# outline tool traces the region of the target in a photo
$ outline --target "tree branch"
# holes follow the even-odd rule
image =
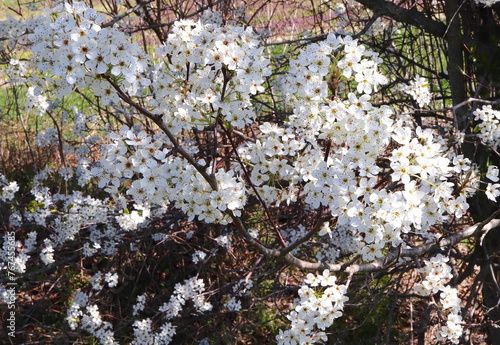
[[[500,213],[499,209],[484,221],[473,225],[463,230],[457,232],[447,237],[442,239],[436,243],[426,243],[414,248],[401,250],[397,249],[394,250],[382,258],[372,263],[364,265],[351,265],[344,270],[355,273],[361,271],[368,272],[382,270],[388,267],[400,257],[405,257],[412,258],[420,256],[433,250],[437,250],[442,247],[450,247],[469,237],[477,235],[482,232],[486,232],[492,229],[500,226],[500,219],[495,219]]]
[[[103,28],[112,26],[119,21],[133,13],[143,7],[154,1],[155,0],[147,0],[149,1],[140,2],[135,6],[131,8],[130,8],[122,14],[120,14],[116,16],[109,21],[105,23],[101,26]]]
[[[153,121],[167,136],[177,151],[184,158],[201,174],[214,191],[217,191],[218,189],[217,183],[214,176],[209,175],[206,171],[205,168],[198,164],[190,154],[182,148],[177,139],[167,127],[164,122],[161,116],[152,113],[132,100],[132,98],[125,93],[110,77],[106,77],[106,79],[117,92],[121,100],[130,105],[136,109],[141,113]]]
[[[357,2],[362,4],[373,11],[375,15],[386,16],[400,22],[406,23],[417,27],[432,35],[443,37],[446,31],[447,27],[444,23],[431,19],[421,12],[414,9],[407,9],[385,0],[356,0]]]
[[[483,222],[475,224],[463,230],[457,232],[437,242],[423,244],[413,248],[407,249],[396,248],[383,257],[371,263],[361,265],[348,263],[338,264],[330,264],[322,262],[311,262],[300,259],[285,250],[279,250],[268,248],[250,236],[241,220],[232,214],[233,223],[238,231],[245,239],[248,243],[255,247],[258,251],[267,256],[281,258],[287,263],[302,269],[312,271],[328,269],[333,272],[337,272],[344,271],[350,274],[354,274],[360,272],[371,272],[380,271],[386,269],[396,262],[400,257],[413,258],[421,256],[434,250],[438,250],[442,247],[450,247],[460,242],[465,239],[493,229],[500,226],[500,219],[495,219],[500,213],[500,208]]]

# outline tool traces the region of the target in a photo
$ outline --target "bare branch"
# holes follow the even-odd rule
[[[188,19],[200,14],[204,12],[205,10],[213,8],[216,5],[223,2],[225,0],[219,0],[204,6],[200,7],[198,10],[181,18],[182,19]],[[150,25],[144,27],[140,27],[130,31],[130,33],[132,33],[143,30],[155,29],[163,27],[169,27],[173,25],[178,19],[175,20],[167,23],[163,23]]]
[[[364,5],[373,11],[376,15],[389,17],[397,21],[409,24],[417,27],[432,35],[443,37],[446,31],[447,27],[444,23],[436,21],[428,17],[420,11],[413,9],[407,9],[397,5],[395,3],[383,0],[355,0]]]
[[[419,257],[429,252],[444,247],[449,247],[454,245],[469,237],[477,235],[482,232],[486,232],[492,229],[500,226],[500,219],[495,219],[500,213],[499,209],[484,221],[471,226],[442,239],[436,243],[426,243],[410,249],[405,249],[395,248],[385,256],[371,263],[361,265],[348,263],[340,264],[331,264],[320,262],[309,262],[298,258],[291,254],[286,248],[279,250],[268,248],[250,236],[241,220],[233,216],[233,223],[238,231],[245,239],[249,243],[266,256],[276,257],[280,257],[287,263],[302,269],[314,271],[317,270],[328,269],[334,272],[344,271],[350,274],[354,274],[358,272],[371,272],[385,270],[401,257],[412,258]]]
[[[131,14],[143,7],[154,1],[155,0],[150,0],[148,1],[140,2],[135,6],[131,8],[130,8],[122,14],[116,16],[108,22],[103,24],[102,27],[103,28],[112,26],[117,22]]]
[[[477,235],[483,231],[487,231],[500,226],[500,219],[494,219],[500,214],[500,210],[496,210],[489,218],[482,222],[473,225],[465,229],[455,233],[446,238],[442,239],[436,243],[429,243],[423,244],[414,248],[401,250],[396,249],[392,251],[384,257],[372,263],[364,265],[352,265],[346,268],[346,271],[351,272],[358,272],[362,271],[366,272],[371,271],[376,271],[385,269],[400,256],[410,258],[418,257],[433,250],[436,250],[442,247],[449,247],[454,245],[469,237]]]

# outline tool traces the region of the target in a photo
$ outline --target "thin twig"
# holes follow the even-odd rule
[[[117,22],[126,17],[134,12],[138,11],[138,10],[156,0],[150,0],[148,1],[140,2],[135,6],[131,8],[130,8],[122,14],[118,15],[113,18],[108,22],[103,24],[101,27],[103,28],[107,27],[112,26]]]
[[[231,134],[228,129],[225,128],[221,122],[221,127],[225,133],[232,147],[236,157],[249,184],[259,200],[269,221],[273,228],[281,244],[282,244],[286,249],[287,245],[280,231],[277,227],[266,204],[260,195],[260,194],[250,179],[250,175],[247,170],[237,151],[237,147],[231,137]]]

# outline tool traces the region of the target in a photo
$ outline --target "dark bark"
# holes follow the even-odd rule
[[[457,0],[445,0],[445,13],[448,27],[444,38],[447,43],[448,77],[453,105],[457,105],[466,99],[466,94],[463,71],[464,67],[463,52],[463,44],[459,11],[459,4]],[[459,129],[464,130],[466,126],[467,121],[465,109],[460,108],[455,111],[455,116],[457,123]]]
[[[373,11],[376,15],[389,17],[399,22],[406,23],[417,27],[428,33],[436,36],[443,37],[446,31],[446,25],[443,23],[432,19],[428,17],[423,13],[415,9],[406,9],[392,2],[381,0],[357,0],[357,1]]]
[[[497,228],[490,231],[483,242],[484,258],[480,263],[481,270],[480,273],[483,277],[483,286],[482,291],[483,301],[488,317],[492,323],[497,323],[500,319],[500,307],[499,303],[500,295],[500,290],[499,286],[500,276],[499,268],[500,262],[500,239],[499,232],[500,228]],[[495,345],[500,345],[500,330],[495,325],[491,325],[488,327],[490,344]]]

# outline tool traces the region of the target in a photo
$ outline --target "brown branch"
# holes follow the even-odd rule
[[[305,235],[301,238],[297,240],[293,243],[286,247],[280,250],[281,254],[281,255],[285,255],[289,253],[302,244],[310,239],[321,230],[321,228],[325,222],[326,221],[322,216],[323,207],[320,207],[319,212],[318,219],[314,227]]]
[[[500,226],[500,219],[495,219],[500,213],[499,209],[484,221],[473,225],[463,230],[457,232],[447,237],[442,239],[436,243],[428,243],[420,245],[414,248],[401,250],[397,249],[393,250],[382,258],[377,260],[372,263],[363,265],[352,265],[346,268],[345,271],[357,273],[361,271],[365,272],[382,270],[388,267],[400,257],[404,257],[411,258],[418,257],[433,250],[437,250],[442,247],[450,247],[469,237],[477,235],[483,231],[487,231]],[[334,270],[331,267],[330,270]]]
[[[283,237],[280,231],[276,225],[266,204],[260,195],[254,184],[251,180],[250,175],[237,151],[237,147],[232,139],[230,130],[226,129],[222,122],[220,125],[227,137],[232,147],[235,154],[237,160],[241,167],[243,171],[244,175],[248,182],[262,206],[266,215],[278,238],[281,244],[286,248],[287,246],[286,242]],[[234,222],[234,216],[232,215]],[[246,233],[246,227],[245,230]]]
[[[108,22],[104,23],[101,27],[103,28],[107,27],[112,26],[117,22],[133,13],[137,11],[141,8],[145,6],[154,1],[155,0],[150,0],[148,1],[140,2],[135,6],[131,8],[130,8],[122,14],[116,16]]]
[[[106,79],[113,87],[117,92],[119,97],[126,103],[130,105],[136,109],[141,113],[154,122],[167,136],[175,148],[181,155],[184,158],[198,171],[212,188],[214,191],[218,191],[217,183],[214,176],[209,175],[203,167],[195,161],[193,157],[186,151],[181,147],[177,139],[167,127],[163,121],[162,117],[147,110],[143,107],[131,99],[110,77],[106,77]]]
[[[395,3],[383,0],[356,0],[357,2],[362,4],[373,11],[375,15],[389,17],[397,21],[409,24],[417,27],[432,35],[443,37],[446,31],[447,27],[444,23],[434,20],[428,17],[423,13],[415,9],[407,9],[397,5]]]
[[[64,146],[62,141],[63,139],[62,132],[60,127],[58,123],[50,111],[46,110],[45,112],[52,120],[57,131],[58,139],[58,145],[59,153],[63,167],[66,167],[65,159],[64,154]]]
[[[435,243],[426,243],[410,249],[395,248],[390,253],[379,259],[367,264],[352,264],[351,262],[340,264],[331,264],[320,262],[310,262],[298,258],[286,251],[287,248],[279,250],[268,248],[252,237],[249,234],[241,220],[233,215],[231,215],[233,222],[239,234],[250,244],[255,247],[258,251],[267,256],[280,258],[287,263],[302,269],[312,271],[328,269],[333,272],[337,272],[344,271],[350,274],[354,274],[360,272],[371,272],[380,271],[386,269],[392,265],[401,257],[412,258],[419,257],[429,252],[444,247],[450,247],[469,237],[474,236],[500,226],[500,219],[495,219],[500,213],[499,209],[484,221],[473,225],[463,230],[457,232]]]
[[[188,19],[204,12],[205,10],[213,8],[216,5],[223,2],[225,0],[218,0],[205,6],[199,7],[199,9],[192,13],[187,15],[180,19]],[[129,33],[132,33],[143,30],[155,29],[165,27],[169,27],[173,25],[178,19],[175,20],[167,23],[154,24],[142,27],[140,27],[130,31]]]
[[[457,109],[474,102],[481,103],[483,103],[493,105],[500,104],[500,99],[494,100],[487,100],[476,98],[471,97],[459,103],[449,107],[438,109],[433,109],[432,112],[441,112],[445,113],[448,111],[456,111]],[[413,108],[412,110],[416,112],[429,112],[429,110],[423,109],[419,109]]]

